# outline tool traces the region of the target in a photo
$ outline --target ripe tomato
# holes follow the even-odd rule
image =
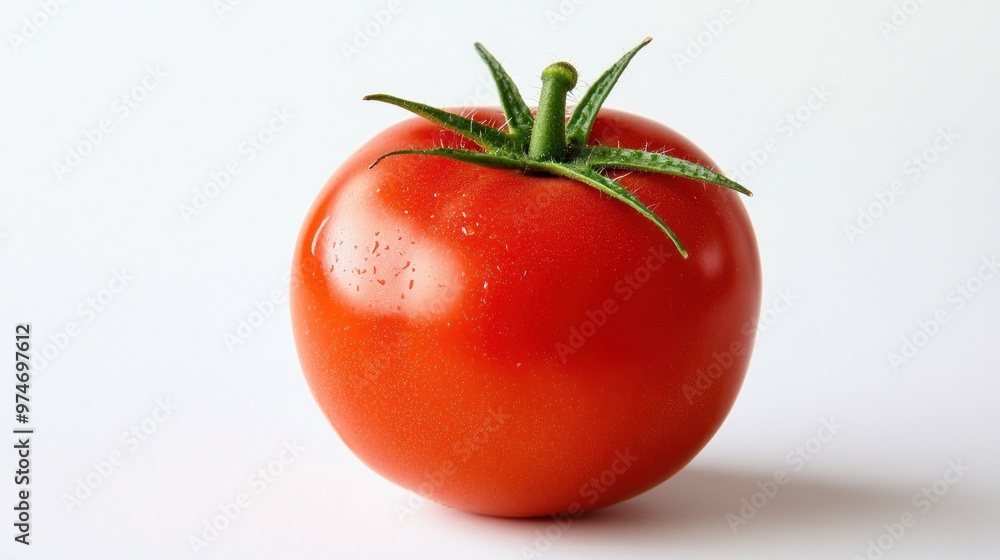
[[[760,302],[761,274],[755,234],[737,193],[692,179],[635,171],[618,180],[674,229],[690,251],[685,260],[652,221],[600,192],[568,178],[483,167],[439,157],[400,154],[369,169],[371,162],[388,151],[469,144],[460,136],[424,119],[411,119],[387,129],[363,146],[332,176],[308,213],[295,250],[291,308],[298,352],[310,389],[337,433],[362,461],[390,480],[441,503],[469,511],[502,516],[533,516],[590,510],[619,502],[659,484],[688,463],[716,432],[732,406],[748,366]],[[588,143],[662,152],[714,169],[708,156],[673,130],[633,114],[601,109]],[[506,122],[502,111],[478,109],[474,120],[499,128]]]
[[[500,63],[478,43],[476,48],[496,80],[503,110],[479,110],[472,119],[381,93],[367,98],[404,107],[428,120],[408,120],[379,134],[357,152],[333,175],[308,214],[296,247],[291,305],[299,357],[314,396],[346,444],[377,473],[437,501],[469,511],[504,516],[575,515],[629,498],[661,482],[681,468],[709,441],[731,408],[747,368],[760,300],[760,266],[753,230],[736,192],[750,192],[716,172],[707,156],[680,135],[650,120],[600,108],[623,70],[648,39],[630,51],[591,85],[567,120],[565,96],[578,83],[575,67],[560,61],[544,69],[538,111],[533,115]],[[634,171],[616,180],[605,173],[615,168]]]

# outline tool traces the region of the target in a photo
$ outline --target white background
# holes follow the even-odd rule
[[[0,299],[6,346],[17,322],[32,322],[36,355],[48,345],[51,358],[33,377],[32,546],[13,543],[14,441],[1,446],[3,552],[9,558],[191,558],[193,537],[242,492],[252,503],[199,554],[203,558],[705,558],[955,558],[1000,558],[997,345],[1000,280],[976,280],[982,259],[1000,254],[996,173],[1000,45],[996,2],[915,0],[643,2],[408,2],[383,25],[372,15],[388,2],[244,2],[221,16],[211,0],[71,2],[45,18],[41,1],[15,0],[0,7],[0,193]],[[586,84],[647,34],[656,40],[635,59],[607,104],[667,123],[697,142],[727,171],[739,170],[756,197],[746,201],[758,234],[764,269],[764,323],[744,389],[725,426],[685,471],[648,494],[558,529],[552,522],[474,517],[427,502],[401,522],[396,509],[412,496],[365,468],[340,442],[314,403],[297,364],[285,302],[232,351],[224,339],[273,292],[284,302],[288,267],[301,219],[328,176],[363,140],[406,115],[399,109],[361,102],[362,94],[384,91],[442,106],[497,103],[472,42],[485,42],[534,102],[541,68],[559,58],[576,64]],[[242,171],[197,214],[186,220],[180,209],[234,158]],[[284,108],[292,121],[250,162],[239,147]],[[113,129],[67,174],[53,169],[104,118]],[[968,467],[926,512],[912,498],[944,477],[950,461]],[[304,449],[264,488],[250,478],[292,444]],[[754,513],[740,506],[780,469],[791,478]],[[133,279],[99,313],[85,308],[122,270]],[[144,98],[125,115],[118,98],[141,86],[149,68],[166,74],[135,94]],[[927,344],[897,369],[889,361],[907,337]],[[0,399],[4,421],[13,427],[12,374]],[[882,533],[909,511],[917,522],[896,538]],[[122,434],[144,423],[152,432],[137,446],[122,441]],[[949,318],[929,336],[915,334],[940,310]],[[821,447],[814,438],[825,420],[842,425]],[[979,290],[961,308],[953,291],[961,283]],[[98,469],[116,451],[124,460],[105,478]],[[812,446],[806,464],[788,460],[798,446]],[[730,10],[717,36],[701,32]],[[69,321],[80,330],[55,352]],[[878,201],[896,180],[901,182],[890,205]],[[152,420],[158,400],[177,409]],[[786,115],[798,111],[798,128],[788,129]],[[858,227],[860,208],[875,216]],[[22,18],[44,22],[34,33]]]

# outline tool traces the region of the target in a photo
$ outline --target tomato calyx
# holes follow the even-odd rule
[[[385,94],[373,94],[362,98],[395,105],[433,122],[477,144],[482,150],[459,148],[409,149],[391,151],[382,155],[371,164],[370,169],[386,158],[405,154],[443,157],[479,166],[566,177],[595,188],[632,208],[657,225],[671,240],[680,254],[686,259],[688,254],[680,240],[664,221],[621,184],[600,172],[611,169],[652,172],[677,176],[722,186],[748,196],[753,194],[741,185],[699,164],[662,153],[600,145],[587,145],[598,112],[631,60],[652,38],[647,38],[624,55],[592,84],[567,120],[566,115],[566,96],[577,84],[578,72],[569,62],[556,62],[545,68],[541,74],[542,86],[537,113],[533,116],[514,82],[496,58],[479,43],[474,45],[494,78],[506,119],[506,130],[494,128],[466,117],[427,105]]]

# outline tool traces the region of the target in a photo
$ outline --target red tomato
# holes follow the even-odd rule
[[[533,516],[590,510],[620,502],[658,485],[688,463],[716,432],[732,406],[747,369],[760,302],[761,276],[756,239],[744,207],[735,192],[695,180],[643,172],[622,176],[619,181],[669,224],[691,253],[685,260],[653,222],[596,190],[569,179],[486,168],[438,157],[399,155],[368,169],[377,157],[392,150],[470,144],[429,121],[414,118],[387,129],[363,146],[333,175],[308,213],[295,250],[291,308],[299,358],[314,396],[341,438],[360,459],[389,480],[448,506],[496,516]],[[664,126],[626,112],[601,110],[590,143],[660,151],[713,168],[711,160],[691,142]],[[498,128],[505,121],[501,111],[478,109],[474,119]]]

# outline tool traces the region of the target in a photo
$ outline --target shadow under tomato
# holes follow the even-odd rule
[[[903,545],[919,545],[923,538],[957,540],[983,538],[991,528],[975,520],[988,518],[993,506],[987,498],[957,491],[924,513],[911,502],[921,488],[868,481],[826,480],[795,473],[764,501],[759,483],[771,480],[771,473],[737,471],[690,467],[656,488],[629,501],[560,524],[552,518],[508,519],[453,513],[468,518],[465,522],[513,540],[534,551],[559,550],[568,553],[595,546],[616,550],[709,550],[738,553],[759,545],[779,553],[816,555],[817,549],[832,556],[864,556],[869,539],[876,539],[886,531],[884,524],[898,523],[902,514],[912,512],[918,521]],[[755,506],[741,502],[759,492]],[[935,529],[921,527],[935,517]]]

